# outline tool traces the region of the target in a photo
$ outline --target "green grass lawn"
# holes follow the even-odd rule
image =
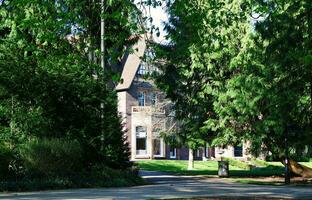
[[[159,171],[170,172],[183,175],[217,175],[218,165],[218,161],[195,161],[194,170],[187,170],[188,161],[180,160],[150,160],[146,161],[140,161],[136,162],[140,169],[154,171]],[[273,176],[282,176],[284,172],[284,167],[281,162],[264,162],[265,166],[249,170],[241,167],[231,165],[229,166],[230,170],[230,176],[245,177],[250,177]],[[312,162],[302,162],[300,163],[309,167],[312,167]],[[246,163],[241,163],[244,164]]]
[[[139,167],[144,170],[170,172],[178,174],[187,175],[217,175],[218,165],[218,161],[195,161],[194,170],[187,170],[187,161],[177,160],[153,160],[149,161],[140,161],[136,162]],[[282,164],[278,165],[277,163],[272,163],[274,164],[266,167],[257,168],[249,170],[230,165],[230,175],[233,176],[245,177],[262,176],[270,176],[274,175],[279,176],[283,174],[284,170]]]
[[[312,168],[312,161],[308,162],[300,162],[300,164],[302,164],[308,167]]]

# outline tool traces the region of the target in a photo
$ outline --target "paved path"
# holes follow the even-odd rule
[[[169,198],[190,197],[201,196],[214,197],[218,196],[229,197],[238,197],[242,196],[247,197],[257,197],[269,199],[275,197],[295,199],[312,199],[312,187],[297,187],[275,186],[268,186],[250,185],[227,182],[227,181],[223,179],[185,176],[175,176],[168,174],[153,172],[142,172],[143,177],[148,181],[152,182],[152,185],[138,186],[134,187],[120,188],[90,189],[81,189],[69,190],[23,193],[16,193],[0,194],[0,200],[41,200],[45,199],[50,200],[95,200],[118,199],[122,200],[135,199],[135,200],[157,198]]]

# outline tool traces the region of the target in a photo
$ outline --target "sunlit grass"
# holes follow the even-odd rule
[[[150,160],[148,161],[140,161],[136,162],[139,167],[143,170],[156,171],[170,172],[178,174],[189,175],[218,175],[218,161],[194,161],[194,170],[187,170],[188,161],[180,160]],[[249,170],[240,168],[235,166],[229,166],[230,170],[230,175],[233,176],[267,176],[278,175],[276,176],[282,175],[283,171],[282,164],[273,163],[271,166],[258,168]]]
[[[149,161],[140,161],[136,162],[140,168],[144,170],[159,171],[172,172],[176,172],[187,171],[188,163],[188,161],[182,160],[153,160]],[[217,170],[218,166],[218,162],[216,161],[195,161],[194,164],[194,169],[191,171],[201,171],[205,170],[209,171],[213,171]],[[231,169],[236,170],[240,170],[240,168],[236,167],[231,168]]]
[[[312,168],[312,162],[311,161],[309,162],[300,162],[300,164],[302,164],[308,167]]]

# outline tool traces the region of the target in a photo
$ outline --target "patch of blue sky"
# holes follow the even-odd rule
[[[147,6],[145,2],[144,4],[145,1],[141,0],[135,0],[135,2],[137,6],[142,12],[144,16],[145,17],[152,18],[152,20],[148,23],[147,24],[148,28],[155,27],[153,28],[158,28],[159,32],[159,36],[155,30],[153,33],[153,37],[155,42],[164,44],[168,42],[165,37],[167,33],[166,32],[164,29],[164,25],[168,22],[168,16],[166,12],[166,7],[164,4],[152,6]]]

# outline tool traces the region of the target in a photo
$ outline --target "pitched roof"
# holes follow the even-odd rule
[[[121,76],[121,82],[117,85],[116,89],[117,91],[121,91],[129,89],[135,77],[137,71],[139,67],[141,62],[141,58],[143,57],[146,47],[146,44],[144,36],[141,36],[138,42],[133,46],[134,52],[129,54],[124,64],[123,70]]]

